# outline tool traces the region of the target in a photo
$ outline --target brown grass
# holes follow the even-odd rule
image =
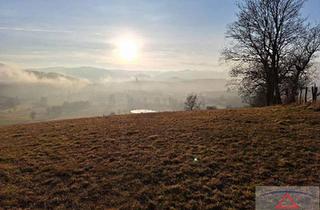
[[[26,209],[227,209],[254,209],[254,201],[255,185],[320,185],[320,113],[299,107],[272,107],[257,109],[227,110],[146,114],[82,119],[23,125],[0,127],[0,208],[9,209],[21,208]]]
[[[313,102],[315,103],[311,103],[309,106],[309,109],[311,109],[317,112],[320,112],[320,102]]]

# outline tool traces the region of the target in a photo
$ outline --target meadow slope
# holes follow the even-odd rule
[[[0,209],[130,209],[254,209],[254,191],[256,185],[320,185],[320,113],[301,107],[279,107],[269,108],[163,113],[129,115],[69,120],[22,125],[0,127]]]

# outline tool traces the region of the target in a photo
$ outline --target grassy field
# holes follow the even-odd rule
[[[70,120],[23,125],[0,127],[0,208],[9,209],[21,208],[34,209],[223,209],[254,209],[254,201],[255,185],[320,185],[320,113],[301,107],[271,107],[269,108],[233,110],[222,110],[130,115]]]

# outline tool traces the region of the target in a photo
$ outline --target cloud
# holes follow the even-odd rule
[[[53,33],[71,33],[74,31],[64,30],[55,30],[49,29],[33,28],[16,27],[4,27],[0,26],[0,30],[13,31],[31,32],[36,32]]]
[[[198,66],[213,67],[218,67],[220,66],[216,63],[212,63],[200,62],[181,62],[181,64],[193,66]]]
[[[59,87],[68,87],[79,88],[84,87],[89,84],[89,80],[80,79],[76,79],[65,76],[61,74],[57,74],[51,75],[39,72],[40,73],[36,73],[29,71],[27,71],[17,68],[2,64],[0,64],[0,83],[9,84],[13,84],[17,83],[22,84],[42,84]]]

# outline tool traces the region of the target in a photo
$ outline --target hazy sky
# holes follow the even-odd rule
[[[219,62],[220,52],[224,44],[224,36],[226,25],[234,20],[236,11],[235,0],[76,0],[0,0],[0,62],[19,65],[23,67],[74,66],[95,66],[107,68],[151,70],[182,70],[186,69],[203,70],[220,70]],[[313,22],[320,21],[320,0],[309,0],[305,6],[303,12]],[[134,61],[127,61],[117,54],[120,42],[130,42],[124,46],[125,50],[133,51],[135,55]]]

